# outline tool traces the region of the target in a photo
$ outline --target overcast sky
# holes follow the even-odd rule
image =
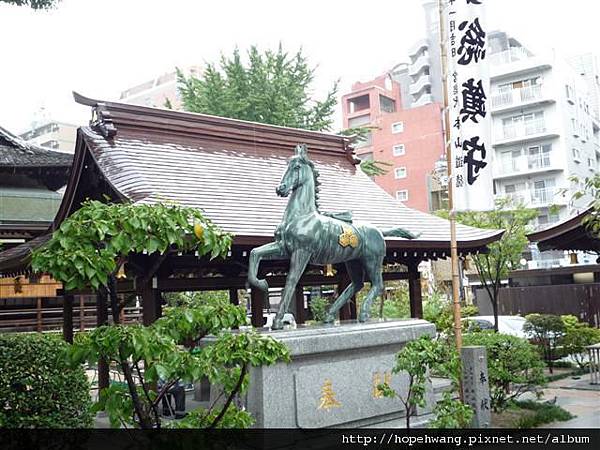
[[[325,92],[337,78],[341,79],[341,93],[347,92],[354,81],[372,78],[406,58],[408,48],[419,38],[424,37],[424,15],[420,0],[305,0],[301,2],[266,0],[220,0],[216,1],[168,0],[63,0],[54,11],[42,12],[0,3],[0,40],[2,47],[0,78],[0,125],[15,132],[25,131],[36,111],[44,106],[54,119],[83,124],[89,119],[89,108],[74,104],[70,91],[75,90],[87,96],[103,99],[116,99],[122,90],[172,70],[176,66],[184,67],[217,59],[221,52],[229,53],[237,44],[242,50],[253,44],[274,49],[280,40],[286,49],[295,50],[302,46],[311,63],[318,66],[316,86],[317,94]],[[483,0],[487,2],[489,28],[506,30],[534,51],[555,48],[566,54],[593,51],[600,56],[600,3],[596,0]]]

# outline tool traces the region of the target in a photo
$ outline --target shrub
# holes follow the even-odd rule
[[[77,428],[90,427],[92,423],[90,389],[89,383],[83,369],[79,366],[72,368],[64,357],[64,351],[67,347],[60,337],[44,334],[0,334],[0,423],[0,427],[13,428]]]
[[[586,367],[587,353],[586,347],[600,342],[600,329],[590,327],[585,323],[579,322],[575,316],[560,316],[565,326],[565,333],[562,339],[562,343],[564,351],[567,355],[571,356],[580,369]]]
[[[423,303],[423,315],[424,319],[435,324],[438,333],[445,335],[448,337],[452,336],[454,332],[454,324],[453,303],[443,295],[437,292],[433,292]],[[461,306],[461,317],[467,317],[475,315],[479,312],[476,306]]]
[[[550,423],[556,421],[565,421],[574,418],[573,415],[559,406],[545,402],[542,403],[530,400],[515,402],[516,406],[523,409],[535,411],[534,415],[529,415],[521,418],[516,422],[515,427],[521,429],[525,428],[529,429],[538,427],[541,425]]]
[[[533,342],[541,348],[551,374],[553,373],[553,361],[558,356],[556,351],[565,331],[565,324],[560,316],[547,314],[530,314],[526,316],[526,321],[523,327],[524,332],[530,336]]]
[[[442,400],[438,402],[434,410],[434,419],[427,425],[431,428],[467,428],[470,426],[474,413],[473,409],[469,405],[465,404],[458,399],[453,398],[451,392],[448,391],[444,392]]]
[[[543,372],[543,363],[536,348],[524,339],[509,335],[486,331],[473,333],[468,333],[463,336],[464,345],[477,345],[486,347],[487,354],[491,403],[493,409],[497,412],[505,409],[508,405],[509,401],[528,391],[538,393],[539,389],[546,382]]]
[[[316,298],[311,298],[309,307],[312,313],[313,320],[317,322],[324,322],[325,317],[328,309],[330,305],[330,301],[324,297],[314,297]]]
[[[371,309],[371,317],[387,318],[391,319],[404,318],[410,318],[410,307],[408,291],[408,287],[406,283],[397,283],[397,289],[390,291],[378,301],[373,303]]]

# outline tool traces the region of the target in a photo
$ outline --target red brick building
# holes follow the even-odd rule
[[[375,182],[390,194],[408,206],[425,212],[439,208],[439,190],[431,176],[436,163],[444,153],[443,116],[441,112],[442,105],[434,103],[407,109],[402,109],[401,86],[388,75],[383,75],[371,81],[355,83],[352,87],[352,92],[342,97],[343,119],[345,128],[368,125],[377,126],[366,139],[357,145],[356,153],[362,159],[371,159],[388,162],[392,164],[388,173],[374,178]]]

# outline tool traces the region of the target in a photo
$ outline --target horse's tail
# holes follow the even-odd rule
[[[414,234],[409,231],[399,227],[394,228],[385,230],[381,230],[384,237],[399,237],[407,239],[415,239],[419,237],[421,233],[415,234]]]

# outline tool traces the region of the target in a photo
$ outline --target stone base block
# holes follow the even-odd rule
[[[398,399],[384,398],[377,388],[378,384],[386,382],[398,392],[406,393],[408,381],[405,375],[393,375],[391,371],[394,364],[395,354],[408,342],[425,335],[434,336],[435,326],[423,320],[412,319],[393,321],[373,321],[366,323],[347,322],[339,325],[302,327],[293,330],[263,331],[286,345],[290,350],[292,361],[288,364],[279,363],[273,366],[252,369],[250,373],[250,385],[246,400],[246,407],[254,416],[257,428],[312,428],[335,427],[368,427],[386,423],[404,416],[402,404]],[[423,413],[431,409],[424,408]]]

